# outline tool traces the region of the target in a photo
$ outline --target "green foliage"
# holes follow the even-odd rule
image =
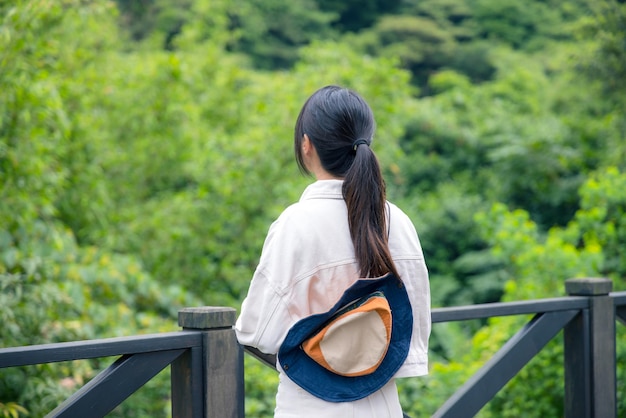
[[[557,35],[561,21],[558,8],[553,7],[550,2],[532,1],[527,2],[507,1],[477,0],[471,2],[474,15],[480,29],[479,36],[506,43],[516,48],[522,47],[535,37],[549,37]]]
[[[626,81],[626,5],[622,2],[607,0],[593,2],[589,5],[594,13],[579,20],[577,32],[583,41],[594,39],[591,48],[591,52],[584,61],[584,67],[593,78],[597,78],[605,87],[605,92],[617,99],[624,97],[617,92],[623,91]]]
[[[87,35],[70,43],[76,32],[115,33],[114,11],[107,2],[95,2],[85,5],[67,1],[63,2],[18,2],[5,12],[3,24],[0,105],[3,110],[0,128],[0,290],[2,324],[0,339],[3,347],[134,334],[148,331],[171,330],[177,309],[198,302],[179,287],[158,285],[133,256],[115,254],[99,248],[79,245],[76,239],[95,241],[98,235],[92,232],[104,230],[107,224],[98,222],[108,209],[99,167],[89,165],[96,158],[91,141],[98,137],[87,135],[80,114],[90,103],[90,84],[82,85],[93,73],[98,51],[114,46],[114,38]],[[74,389],[91,379],[102,366],[96,360],[15,368],[3,371],[0,381],[0,398],[4,402],[3,413],[42,416],[53,408]],[[162,410],[166,399],[161,387],[143,394],[144,413],[149,415]]]
[[[139,2],[130,0],[115,0],[121,14],[122,27],[129,33],[131,38],[135,40],[141,40],[145,38],[158,36],[160,45],[165,49],[172,49],[174,45],[174,38],[181,32],[183,25],[187,23],[192,17],[192,0],[185,0],[173,2],[168,0],[147,0]]]
[[[393,12],[403,3],[399,0],[346,0],[342,1],[326,0],[316,0],[321,10],[332,12],[338,16],[337,20],[332,23],[343,31],[353,32],[369,26],[376,21],[379,16]]]
[[[277,69],[290,67],[296,62],[298,55],[298,48],[308,44],[313,40],[331,36],[333,32],[330,27],[330,23],[336,19],[336,15],[321,9],[315,0],[303,0],[286,2],[278,0],[252,0],[244,3],[233,5],[228,12],[232,28],[238,34],[236,40],[229,46],[233,51],[242,52],[251,57],[257,67],[267,69]]]
[[[28,411],[26,409],[14,402],[10,402],[6,403],[0,403],[0,413],[2,413],[2,416],[6,418],[18,418],[20,414],[28,415]]]
[[[607,169],[596,173],[588,179],[581,191],[581,208],[576,217],[576,221],[582,231],[581,238],[588,245],[601,245],[603,250],[603,262],[599,270],[600,274],[604,277],[610,277],[619,285],[623,285],[624,278],[626,278],[626,258],[622,252],[623,245],[626,240],[626,175],[615,167],[608,167]]]
[[[525,58],[502,49],[499,53],[500,74],[496,80],[477,86],[468,84],[464,78],[446,71],[431,78],[433,89],[443,91],[438,96],[421,100],[415,118],[409,122],[402,145],[409,158],[402,162],[400,180],[406,188],[425,191],[440,183],[448,182],[449,173],[453,173],[455,181],[464,183],[463,190],[477,193],[527,209],[535,220],[544,225],[565,224],[576,209],[575,191],[582,180],[581,172],[589,172],[597,162],[587,156],[603,152],[610,142],[589,138],[589,125],[579,124],[574,118],[580,115],[580,106],[575,102],[564,103],[570,93],[559,86],[554,86],[546,76],[544,67],[552,63],[520,66]],[[585,80],[576,80],[575,91],[585,90]],[[552,67],[565,75],[570,70]]]
[[[604,127],[609,128],[602,134],[607,136],[611,153],[605,157],[609,164],[622,166],[626,158],[626,152],[623,145],[626,134],[626,117],[624,117],[626,106],[623,92],[626,88],[626,5],[622,2],[611,0],[604,0],[591,3],[592,14],[580,19],[575,26],[574,32],[579,36],[579,51],[577,55],[580,64],[580,68],[588,77],[590,81],[596,84],[602,93],[606,116],[602,121]]]

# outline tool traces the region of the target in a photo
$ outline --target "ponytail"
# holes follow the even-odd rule
[[[399,278],[399,276],[388,247],[388,230],[386,213],[386,196],[385,185],[377,158],[369,146],[363,146],[357,144],[353,163],[346,174],[343,185],[343,196],[347,206],[349,227],[357,261],[360,267],[361,277],[377,277],[382,276],[390,272]]]

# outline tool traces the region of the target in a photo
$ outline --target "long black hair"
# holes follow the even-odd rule
[[[304,103],[296,122],[294,137],[294,147],[296,160],[301,171],[306,174],[310,174],[304,162],[302,151],[302,142],[305,133],[309,137],[320,159],[322,167],[335,177],[343,178],[343,196],[347,206],[349,227],[357,261],[359,265],[361,277],[378,277],[390,272],[399,277],[388,247],[386,212],[386,188],[378,160],[370,147],[376,126],[372,110],[365,100],[354,91],[336,86],[327,86],[318,90]]]

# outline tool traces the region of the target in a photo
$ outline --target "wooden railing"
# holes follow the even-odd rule
[[[128,337],[0,349],[0,368],[113,356],[120,356],[117,360],[50,413],[48,417],[103,417],[167,366],[171,366],[172,415],[176,418],[244,418],[244,391],[243,348],[237,343],[233,327],[236,317],[235,309],[218,307],[184,308],[179,314],[179,324],[184,330],[177,332]],[[433,309],[432,316],[433,323],[478,319],[511,315],[533,315],[532,319],[521,329],[471,378],[435,412],[435,417],[472,417],[552,339],[563,329],[564,333],[564,415],[568,418],[608,418],[617,417],[615,323],[617,319],[626,325],[626,292],[611,292],[612,282],[607,279],[573,279],[566,282],[567,297],[529,301],[487,304]],[[269,366],[275,367],[275,357],[246,347],[247,351]]]
[[[616,417],[616,347],[615,318],[626,321],[626,292],[611,294],[612,282],[607,279],[574,279],[566,281],[566,290],[570,297],[521,302],[499,303],[471,306],[459,309],[449,308],[438,309],[433,314],[433,323],[511,315],[534,314],[533,318],[520,330],[471,378],[435,413],[434,417],[448,417],[473,416],[553,338],[562,330],[564,331],[564,374],[565,378],[564,415],[568,418],[587,418]]]
[[[114,356],[120,356],[113,364],[99,374],[46,416],[48,417],[83,418],[103,417],[167,366],[171,364],[171,382],[172,416],[178,418],[223,418],[244,416],[243,353],[232,328],[236,318],[236,309],[217,307],[185,308],[179,312],[178,321],[183,331],[137,336],[50,344],[0,349],[0,368]]]

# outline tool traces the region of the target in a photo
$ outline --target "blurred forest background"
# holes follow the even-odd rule
[[[14,346],[175,330],[177,309],[188,306],[214,305],[239,307],[258,259],[268,226],[286,206],[295,201],[311,179],[299,176],[292,154],[292,131],[300,106],[313,91],[326,84],[339,84],[358,90],[372,104],[378,124],[374,147],[383,165],[391,199],[406,211],[416,225],[430,267],[433,307],[563,296],[565,279],[576,277],[609,277],[617,290],[626,290],[626,6],[623,0],[0,0],[0,347]],[[431,344],[431,375],[402,381],[400,387],[404,410],[413,417],[428,417],[528,319],[511,317],[482,322],[435,324]],[[40,417],[109,363],[105,359],[0,370],[0,416]],[[549,345],[480,412],[481,417],[562,417],[563,378],[561,337]],[[110,415],[123,417],[168,417],[169,382],[166,370]],[[247,417],[272,417],[277,375],[246,357]],[[626,416],[626,370],[618,368],[618,416]],[[626,365],[626,334],[618,327],[617,364]]]

